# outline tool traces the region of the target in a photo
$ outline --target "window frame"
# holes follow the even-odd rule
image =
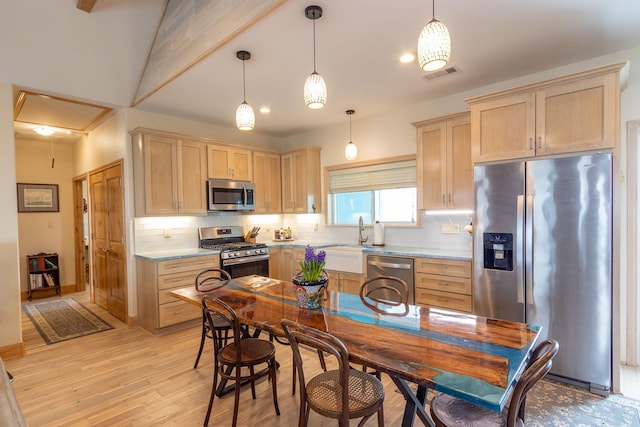
[[[329,178],[330,172],[368,166],[375,166],[406,161],[416,161],[416,154],[406,155],[365,161],[344,163],[335,165],[325,166],[323,176],[323,199],[326,203],[326,209],[324,209],[324,222],[326,227],[350,227],[357,226],[357,224],[336,224],[332,222],[331,214],[334,207],[332,201],[328,200],[331,194],[329,190],[330,186]],[[405,222],[385,222],[385,227],[410,228],[421,228],[421,212],[417,205],[417,196],[420,189],[416,178],[416,214],[415,222],[411,223]],[[372,226],[372,223],[368,223],[367,226]]]

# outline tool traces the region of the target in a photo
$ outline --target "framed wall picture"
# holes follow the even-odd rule
[[[59,212],[58,184],[35,184],[17,183],[18,212]]]

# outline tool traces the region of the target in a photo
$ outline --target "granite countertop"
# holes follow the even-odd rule
[[[465,261],[469,261],[473,258],[471,249],[467,250],[457,249],[426,248],[403,246],[381,246],[363,245],[363,253],[368,254],[417,257],[439,258]],[[269,247],[305,247],[311,245],[316,249],[320,249],[332,246],[351,246],[355,247],[356,245],[337,243],[322,243],[300,240],[294,240],[290,241],[278,241],[266,242]]]
[[[172,249],[148,252],[134,254],[136,257],[155,261],[159,261],[183,258],[198,256],[217,255],[221,252],[219,250],[215,250],[196,248],[188,248],[184,249]]]
[[[472,259],[472,254],[470,250],[431,248],[425,248],[402,246],[377,246],[365,245],[362,252],[366,254],[399,256],[436,258],[468,261]],[[172,249],[148,252],[138,253],[134,256],[140,258],[155,261],[159,261],[199,256],[215,255],[219,254],[219,250],[214,250],[195,248],[188,248],[184,249]],[[316,243],[308,241],[298,240],[291,241],[267,242],[268,247],[288,247],[303,248],[310,245],[317,249],[320,249],[332,246],[357,246],[337,243]]]

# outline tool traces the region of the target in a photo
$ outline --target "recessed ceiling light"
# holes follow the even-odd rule
[[[405,54],[401,55],[400,60],[401,63],[410,63],[414,61],[415,59],[415,54],[413,53],[403,53]]]
[[[264,106],[259,109],[259,111],[262,113],[270,113],[271,111],[271,110],[268,106]]]
[[[34,131],[40,135],[45,136],[49,136],[55,133],[54,129],[48,126],[38,126],[33,128]]]

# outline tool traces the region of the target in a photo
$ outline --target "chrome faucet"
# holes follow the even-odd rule
[[[363,217],[361,215],[359,218],[359,239],[358,243],[361,247],[368,239],[368,235],[363,235],[364,231]]]

